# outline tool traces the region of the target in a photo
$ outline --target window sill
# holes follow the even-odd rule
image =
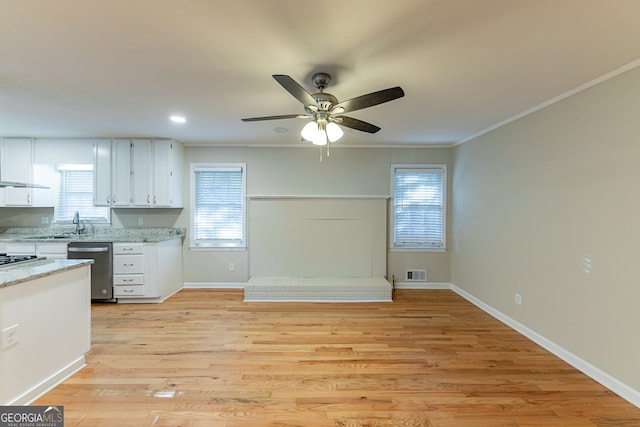
[[[447,251],[447,248],[400,248],[392,247],[388,249],[392,252],[428,252],[443,253]]]
[[[247,247],[235,247],[213,246],[190,246],[188,250],[195,252],[240,252],[247,251]]]

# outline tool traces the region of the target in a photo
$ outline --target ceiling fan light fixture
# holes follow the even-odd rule
[[[325,126],[326,126],[326,122],[321,121],[317,121],[317,128],[316,132],[312,141],[313,144],[316,145],[322,146],[327,144],[327,136]]]
[[[316,133],[318,133],[318,127],[316,122],[315,121],[311,121],[304,126],[301,132],[301,135],[304,140],[311,142],[314,140]]]
[[[340,139],[344,134],[344,133],[340,127],[340,126],[335,123],[331,122],[329,122],[326,127],[326,133],[328,138],[330,142],[334,142]]]
[[[323,130],[318,129],[314,138],[312,142],[315,145],[322,146],[327,144],[327,135],[325,131]]]

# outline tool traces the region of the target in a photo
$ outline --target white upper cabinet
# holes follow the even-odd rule
[[[99,206],[111,206],[112,193],[111,192],[111,140],[101,140],[94,141],[94,205]]]
[[[182,144],[171,140],[129,139],[125,140],[102,140],[96,141],[94,170],[95,184],[95,205],[118,207],[183,207],[182,192],[182,172],[183,150]]]
[[[127,139],[123,140],[112,140],[112,206],[117,207],[121,207],[130,206],[132,202],[131,189],[131,141]]]
[[[2,181],[18,182],[32,184],[33,164],[33,140],[30,138],[3,138],[1,142],[1,155],[0,176]],[[32,188],[4,188],[4,199],[0,202],[5,206],[32,206],[33,191]]]
[[[159,140],[154,141],[153,158],[153,205],[156,207],[183,207],[182,186],[182,174],[183,148],[182,144],[169,140]]]
[[[131,176],[133,196],[133,205],[137,207],[148,207],[153,206],[153,199],[152,172],[153,168],[152,161],[152,141],[147,139],[134,139],[131,144],[132,158],[132,172]]]
[[[131,194],[131,140],[127,139],[119,139],[115,140],[96,140],[95,145],[94,180],[94,204],[98,206],[127,207],[131,205],[132,201]]]

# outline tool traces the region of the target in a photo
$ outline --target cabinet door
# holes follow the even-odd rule
[[[97,140],[94,144],[94,205],[99,206],[111,206],[111,201],[111,140]]]
[[[36,244],[27,242],[9,242],[7,244],[6,251],[7,255],[36,255]]]
[[[173,165],[172,159],[173,141],[154,141],[154,168],[153,172],[154,178],[154,188],[153,205],[159,207],[172,207],[173,179],[172,181],[173,171],[172,169]]]
[[[133,205],[138,206],[147,207],[152,205],[152,169],[152,140],[137,140],[132,140],[132,154],[133,158],[132,175],[131,175],[133,191]]]
[[[33,145],[32,139],[28,138],[7,138],[2,140],[2,162],[0,172],[1,177],[3,181],[8,181],[26,183],[32,183]],[[30,206],[32,201],[32,188],[5,188],[5,206]]]
[[[132,204],[131,195],[131,140],[113,140],[112,143],[111,181],[112,185],[112,195],[111,206],[129,206]]]
[[[36,255],[39,256],[45,257],[49,259],[67,259],[67,243],[53,242],[38,242],[36,245]]]

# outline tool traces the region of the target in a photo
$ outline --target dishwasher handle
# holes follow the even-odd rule
[[[110,248],[106,247],[68,247],[68,252],[94,253],[99,252],[108,252]]]

